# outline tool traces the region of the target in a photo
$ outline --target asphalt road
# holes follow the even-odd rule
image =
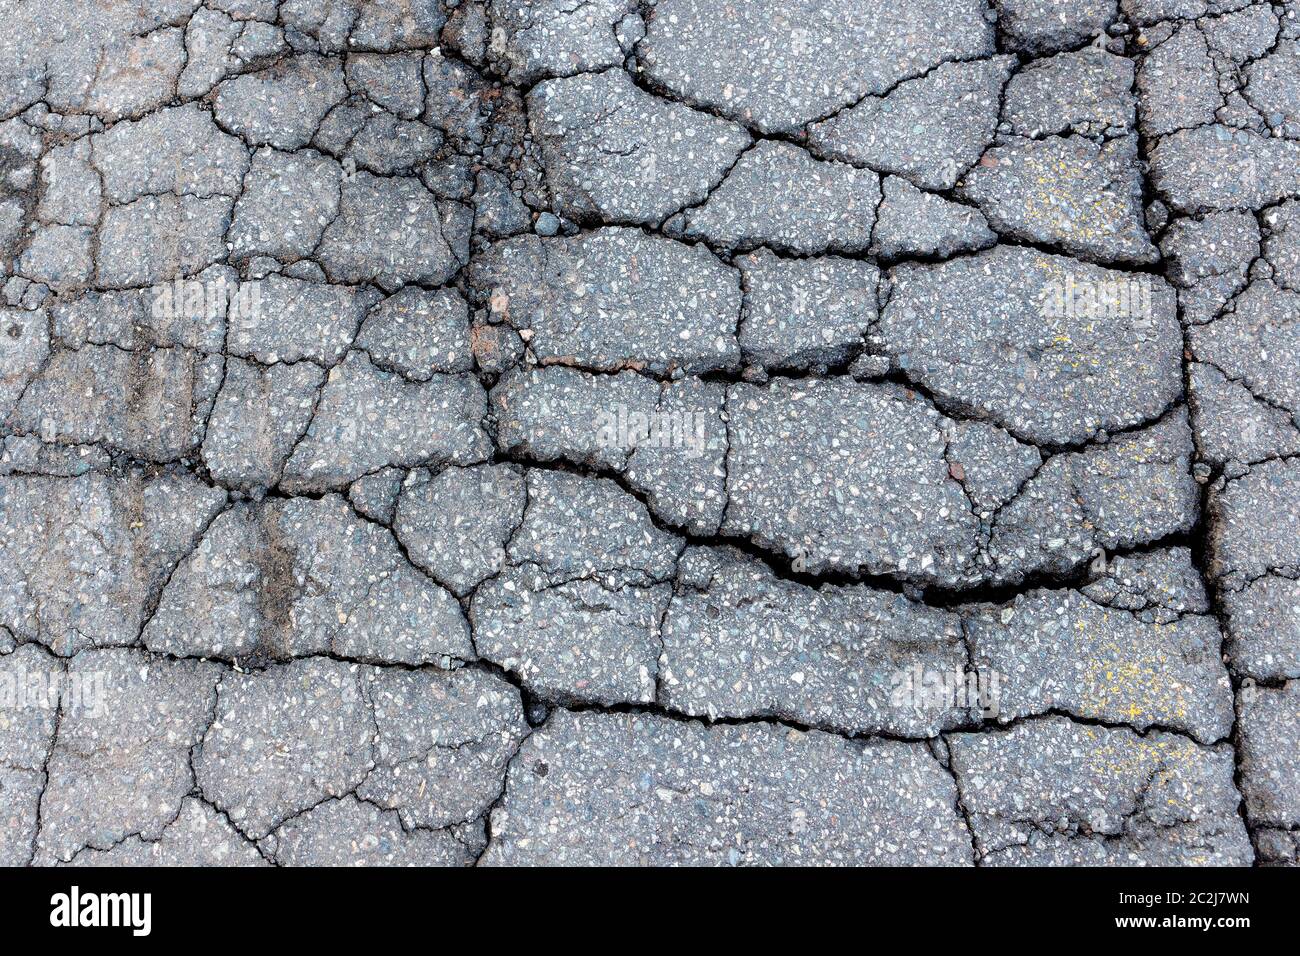
[[[0,865],[607,864],[1294,865],[1300,855],[1300,0],[208,0],[0,4]]]

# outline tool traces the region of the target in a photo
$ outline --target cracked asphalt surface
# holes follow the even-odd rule
[[[1300,848],[1300,0],[127,0],[0,1],[0,865],[532,865],[541,864],[1296,865]]]

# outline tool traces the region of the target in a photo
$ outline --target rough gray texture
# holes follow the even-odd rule
[[[542,696],[607,703],[643,703],[655,700],[662,615],[668,603],[680,542],[654,527],[644,506],[609,481],[534,469],[528,475],[526,509],[506,548],[506,567],[476,591],[469,611],[478,653],[516,674]]]
[[[404,486],[398,499],[393,526],[395,535],[406,548],[410,559],[459,596],[469,595],[480,582],[504,569],[505,547],[524,516],[526,493],[520,468],[485,465],[470,468],[449,467],[434,477]]]
[[[1241,381],[1230,379],[1215,365],[1197,362],[1189,367],[1189,399],[1200,444],[1200,454],[1209,462],[1222,466],[1229,462],[1253,464],[1277,455],[1288,456],[1300,453],[1300,432],[1294,415],[1286,408],[1270,404],[1254,393]]]
[[[333,281],[352,283],[375,282],[385,288],[396,288],[408,282],[436,285],[449,279],[458,266],[443,231],[434,197],[417,181],[401,178],[381,178],[360,171],[341,187],[340,213],[325,230],[317,251],[322,266]]]
[[[470,279],[496,317],[525,333],[529,348],[542,364],[569,364],[602,371],[643,368],[658,373],[673,369],[697,373],[734,364],[737,354],[735,330],[740,308],[740,278],[701,245],[692,247],[630,229],[605,228],[572,239],[521,237],[496,245],[471,265]]]
[[[1226,745],[1207,749],[1176,735],[1157,733],[1142,737],[1129,730],[1076,725],[1061,716],[1026,722],[1004,732],[951,735],[948,740],[953,766],[974,833],[978,856],[985,865],[1165,865],[1172,866],[1243,865],[1253,858],[1248,836],[1236,809],[1239,797],[1233,784],[1233,754]]]
[[[1197,214],[1226,209],[1257,209],[1295,194],[1300,188],[1300,143],[1268,138],[1248,130],[1235,130],[1222,125],[1209,125],[1174,133],[1161,139],[1150,155],[1152,183],[1178,212]]]
[[[30,860],[37,835],[36,823],[38,810],[47,781],[46,764],[53,747],[60,703],[57,696],[39,695],[20,710],[17,706],[17,690],[36,676],[43,679],[64,674],[60,664],[47,652],[35,644],[14,648],[11,644],[0,658],[0,681],[6,692],[6,704],[0,715],[0,725],[5,730],[0,742],[0,849],[0,864],[10,867],[23,865]]]
[[[829,864],[872,863],[958,865],[970,863],[969,837],[956,810],[953,780],[923,745],[881,741],[862,744],[815,732],[806,734],[774,726],[711,726],[656,717],[559,711],[525,743],[510,769],[503,802],[493,813],[493,839],[483,862],[496,865],[609,863],[651,865]]]
[[[294,447],[309,427],[318,394],[325,378],[324,371],[309,361],[265,366],[231,356],[226,361],[225,376],[210,417],[202,447],[203,459],[215,479],[233,487],[266,488],[276,484]]]
[[[1232,637],[1228,651],[1234,672],[1259,680],[1271,681],[1300,678],[1300,580],[1274,575],[1267,575],[1250,583],[1240,590],[1225,593],[1222,598],[1229,633]]]
[[[425,291],[414,287],[407,287],[375,306],[367,316],[357,333],[356,346],[366,351],[372,363],[383,369],[394,371],[406,378],[417,381],[427,381],[438,373],[466,372],[472,370],[472,353],[466,303],[452,290]]]
[[[148,619],[146,611],[157,598],[173,567],[195,548],[203,530],[224,503],[225,494],[188,476],[166,472],[152,480],[134,469],[120,478],[92,471],[75,478],[13,476],[0,479],[5,520],[0,529],[0,560],[7,572],[0,579],[0,622],[20,639],[38,641],[64,657],[90,647],[132,643]]]
[[[226,819],[209,805],[196,798],[187,796],[182,800],[179,815],[164,827],[158,839],[145,839],[135,834],[107,849],[98,849],[90,845],[78,853],[68,864],[76,866],[107,867],[196,867],[200,866],[231,867],[266,866],[267,862],[254,846],[245,841]]]
[[[1142,188],[1136,165],[1138,144],[1135,136],[1126,136],[1100,147],[1080,137],[1050,138],[1040,141],[1012,141],[988,150],[965,179],[959,194],[978,205],[1001,235],[1055,247],[1077,257],[1104,262],[1150,263],[1157,259],[1157,251],[1145,231],[1142,213]]]
[[[231,324],[227,346],[230,352],[269,365],[308,359],[322,365],[334,365],[344,355],[368,309],[378,297],[370,290],[271,274],[256,283],[261,307],[249,314],[240,314]]]
[[[729,429],[725,411],[726,388],[720,383],[686,379],[664,387],[660,392],[658,407],[647,428],[636,422],[636,442],[625,473],[628,484],[645,495],[646,504],[655,515],[668,524],[702,536],[717,533],[727,504],[726,477]],[[612,423],[607,415],[604,424],[618,426],[617,415]]]
[[[234,826],[250,838],[261,839],[289,818],[315,806],[325,798],[345,794],[362,782],[374,766],[374,718],[362,692],[362,679],[358,666],[318,658],[275,666],[259,673],[226,675],[220,684],[214,716],[193,761],[198,787],[206,799],[228,816]]]
[[[619,65],[625,59],[617,27],[626,17],[635,13],[638,5],[632,0],[597,0],[593,3],[576,6],[564,0],[541,0],[533,4],[518,0],[489,0],[488,7],[495,30],[490,41],[490,54],[501,59],[502,72],[518,85],[530,84],[543,75],[565,76]]]
[[[901,674],[915,667],[942,672],[963,671],[966,655],[958,616],[916,604],[899,595],[859,587],[814,589],[777,578],[765,565],[728,552],[697,548],[683,555],[674,595],[663,625],[662,701],[671,708],[706,718],[773,716],[848,733],[926,736],[961,723],[968,716],[955,706],[928,707],[895,699]]]
[[[811,364],[836,365],[853,352],[877,317],[877,289],[880,272],[874,265],[831,256],[808,259],[784,259],[765,249],[736,259],[743,278],[744,299],[738,340],[747,362],[769,368],[804,368]]]
[[[1300,575],[1300,511],[1291,506],[1300,490],[1300,459],[1291,458],[1267,461],[1252,468],[1213,493],[1209,504],[1215,519],[1210,539],[1210,573],[1220,579],[1229,590],[1235,590],[1269,573],[1279,573],[1289,577]]]
[[[1178,297],[1184,322],[1190,325],[1203,324],[1215,318],[1235,296],[1245,289],[1251,264],[1260,254],[1260,224],[1250,212],[1223,211],[1208,214],[1201,218],[1179,218],[1170,225],[1161,241],[1161,250],[1166,259],[1168,278],[1178,289]]]
[[[950,189],[980,157],[997,127],[1000,94],[1011,72],[1012,59],[1007,56],[969,63],[946,63],[919,78],[906,80],[883,96],[869,96],[835,116],[809,127],[809,147],[829,159],[859,164],[902,176],[927,189]]]
[[[793,3],[769,0],[734,5],[718,0],[668,0],[656,5],[638,54],[650,79],[686,99],[715,109],[767,132],[789,132],[928,70],[944,61],[993,53],[993,34],[976,0],[899,0],[883,18],[870,0],[838,0],[829,4],[800,0]]]
[[[868,248],[880,198],[879,179],[874,173],[842,163],[818,161],[797,146],[765,139],[743,154],[723,182],[700,207],[684,212],[680,225],[668,224],[688,239],[702,239],[711,246],[725,250],[748,249],[763,245],[802,256],[828,252],[861,252]]]
[[[451,594],[409,564],[388,530],[358,517],[340,497],[331,495],[321,498],[268,499],[260,505],[237,504],[214,520],[201,542],[173,573],[142,636],[151,650],[178,655],[263,660],[322,654],[412,664],[474,657],[464,616]]]
[[[1068,573],[1083,565],[1098,548],[1134,547],[1193,527],[1199,496],[1188,470],[1193,447],[1185,413],[1172,413],[1152,427],[1118,437],[1112,442],[1054,455],[1044,464],[1005,431],[989,426],[976,442],[914,391],[838,378],[730,388],[727,405],[731,442],[727,465],[728,506],[722,530],[789,556],[801,571],[881,574],[940,587],[970,586],[974,581],[1016,582],[1035,572]]]
[[[1117,17],[1116,0],[992,0],[998,15],[997,25],[999,33],[1008,47],[1017,51],[1038,54],[1074,46],[1097,36]]]
[[[1012,78],[1006,89],[1004,119],[1018,136],[1036,137],[1074,132],[1086,135],[1119,135],[1134,127],[1136,98],[1131,91],[1134,81],[1134,67],[1130,60],[1091,46],[1078,51],[1062,53],[1029,63]]]
[[[1149,135],[1159,136],[1213,122],[1217,111],[1222,102],[1208,44],[1196,25],[1186,24],[1177,29],[1145,58],[1138,74],[1138,88],[1141,95],[1143,126]]]
[[[291,260],[310,255],[319,243],[325,229],[338,214],[342,171],[336,162],[312,151],[286,153],[264,147],[253,155],[250,169],[234,211],[229,239],[232,256],[265,256]]]
[[[617,470],[624,468],[638,438],[630,427],[619,425],[633,415],[650,417],[658,403],[659,388],[652,380],[629,369],[612,375],[596,374],[562,366],[513,370],[502,377],[491,393],[491,408],[496,418],[498,447],[509,453],[539,462],[563,460],[590,467]]]
[[[111,650],[83,651],[68,666],[69,678],[92,675],[99,688],[98,706],[73,708],[61,715],[56,743],[47,768],[48,781],[41,799],[42,829],[37,838],[36,860],[42,863],[70,860],[86,846],[105,851],[130,835],[157,841],[182,809],[182,799],[195,785],[190,759],[191,748],[200,742],[210,720],[220,673],[214,665],[194,661],[154,662],[141,650]]]
[[[1300,680],[1300,7],[1291,0],[153,0],[46,0],[6,5],[0,40],[0,865],[462,865],[484,863],[1298,864],[1295,684]]]
[[[472,858],[467,848],[449,831],[405,831],[395,813],[383,811],[350,795],[334,800],[328,800],[283,824],[266,841],[276,862],[283,866],[339,867],[346,866],[421,867],[466,865]]]
[[[745,537],[804,562],[811,573],[826,571],[889,573],[931,581],[953,581],[966,575],[978,527],[960,485],[949,476],[938,412],[921,401],[909,400],[899,389],[836,380],[776,381],[766,388],[739,384],[728,391],[727,411],[732,439],[727,472],[728,505],[722,530]]]
[[[995,245],[998,237],[989,227],[985,216],[977,209],[950,201],[917,188],[901,177],[889,176],[883,180],[883,200],[879,209],[872,252],[885,259],[914,258],[948,258],[957,253],[977,251]]]
[[[1083,442],[1101,430],[1111,431],[1152,420],[1181,393],[1181,338],[1172,291],[1158,278],[1102,269],[1071,259],[1002,245],[987,252],[931,267],[902,264],[889,273],[889,300],[873,337],[903,374],[958,408],[969,408],[1027,440],[1049,445]]]
[[[299,149],[307,144],[327,112],[346,96],[346,87],[339,61],[308,54],[288,58],[270,69],[224,81],[217,86],[213,113],[219,123],[255,145],[267,144],[283,150]]]
[[[1226,738],[1232,726],[1232,694],[1228,676],[1220,658],[1221,633],[1212,617],[1194,614],[1163,623],[1147,621],[1127,609],[1102,606],[1078,592],[1037,591],[1018,597],[1006,608],[989,608],[974,616],[968,626],[974,668],[1004,674],[998,719],[1008,721],[1030,714],[1064,712],[1084,718],[1129,724],[1142,731],[1153,724],[1189,733],[1204,743]]]
[[[381,807],[396,810],[405,829],[425,828],[439,830],[469,823],[481,817],[500,794],[506,767],[529,730],[524,718],[519,691],[504,680],[478,671],[462,670],[449,673],[376,669],[370,673],[366,687],[377,727],[376,766],[358,788],[358,796]]]
[[[1300,725],[1300,685],[1291,680],[1276,687],[1256,687],[1243,690],[1238,702],[1241,742],[1241,768],[1242,786],[1248,817],[1253,824],[1266,824],[1294,830],[1300,819],[1300,788],[1297,783],[1300,767],[1297,763],[1300,753],[1296,746],[1297,729]]]
[[[1018,580],[1030,569],[1065,575],[1103,551],[1133,548],[1192,530],[1198,516],[1199,491],[1190,471],[1195,448],[1185,413],[1180,408],[1151,427],[1120,436],[1109,443],[1052,456],[1020,490],[1019,494],[996,513],[991,532],[990,553],[1001,575]]]
[[[309,491],[338,487],[388,465],[409,466],[430,463],[472,464],[485,459],[490,444],[480,425],[487,401],[480,384],[468,375],[436,375],[426,382],[411,382],[376,367],[364,352],[356,351],[328,372],[312,421],[285,467],[283,482],[290,491]]]
[[[181,348],[131,352],[112,346],[88,345],[52,355],[40,373],[31,380],[10,416],[11,427],[20,432],[40,434],[44,440],[102,445],[142,460],[169,463],[193,451],[202,438],[203,421],[211,410],[221,378],[221,359]]]
[[[622,70],[610,70],[600,74],[548,81],[538,85],[529,95],[531,129],[541,143],[557,212],[573,220],[656,224],[683,207],[701,202],[723,177],[751,140],[741,127],[640,91]]]
[[[1293,373],[1300,360],[1300,294],[1282,289],[1267,281],[1254,282],[1234,300],[1231,312],[1191,330],[1187,339],[1195,358],[1207,364],[1244,392],[1253,413],[1238,421],[1238,432],[1230,441],[1248,446],[1239,455],[1234,447],[1228,456],[1245,462],[1288,454],[1292,434],[1300,420],[1300,386]],[[1215,401],[1208,402],[1213,415]]]

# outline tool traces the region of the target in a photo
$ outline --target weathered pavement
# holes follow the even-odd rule
[[[0,4],[0,260],[0,864],[1296,864],[1300,842],[1300,0],[747,0],[142,0]]]

